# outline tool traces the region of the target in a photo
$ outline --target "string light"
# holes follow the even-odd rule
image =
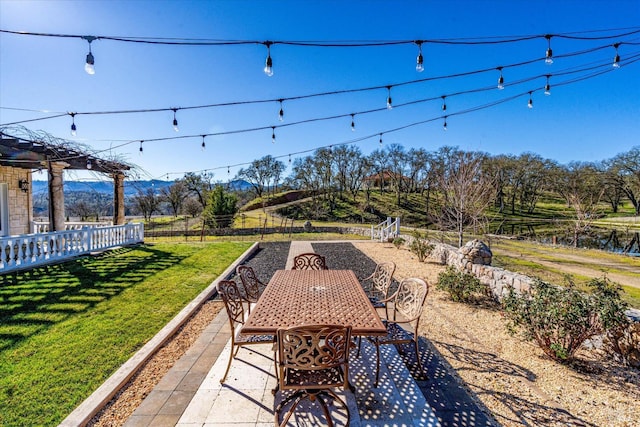
[[[387,109],[392,109],[393,107],[392,102],[391,91],[391,87],[393,86],[387,86],[388,92],[387,105]]]
[[[550,96],[551,94],[551,87],[549,81],[550,77],[551,77],[550,75],[546,75],[546,81],[544,93],[546,96]]]
[[[527,105],[529,109],[531,109],[533,108],[532,91],[529,91],[529,98],[528,105]]]
[[[203,151],[206,149],[205,138],[206,135],[202,135],[202,139],[201,148]]]
[[[444,96],[441,97],[443,101],[442,108],[441,106],[442,111],[446,111],[447,109],[446,100],[446,96],[442,95]]]
[[[423,58],[422,49],[422,45],[423,41],[420,40],[415,42],[418,46],[418,55],[416,59],[416,71],[418,72],[422,72],[424,71]]]
[[[92,169],[92,164],[90,159],[87,159],[86,166],[87,169],[90,170]]]
[[[145,141],[141,140],[140,143],[139,151],[139,155],[142,155],[143,153],[143,142]]]
[[[288,159],[289,164],[290,164],[292,160],[291,159],[291,154],[289,154]]]
[[[618,53],[618,48],[620,44],[621,43],[616,43],[614,44],[615,52],[616,52],[612,66],[616,69],[620,68],[620,63],[619,65],[620,59],[620,57]]]
[[[272,143],[276,144],[275,143],[276,139],[275,130],[275,126],[270,127],[272,128]]]
[[[354,120],[355,114],[352,113],[351,116],[351,131],[354,132],[355,132],[355,122]]]
[[[280,122],[282,122],[284,118],[283,103],[283,99],[281,99],[279,100],[280,106],[279,114],[278,118]]]
[[[175,108],[171,108],[174,113],[173,122],[173,129],[177,132],[179,131],[178,122],[176,116],[177,110],[179,109]]]
[[[443,130],[446,131],[447,131],[447,120],[448,116],[444,116]]]
[[[264,44],[267,48],[267,57],[265,61],[264,73],[268,76],[271,77],[273,74],[273,66],[272,59],[270,53],[270,47],[273,43],[269,41],[264,42]]]
[[[71,134],[72,136],[76,136],[77,134],[77,130],[75,122],[75,114],[77,113],[68,113],[71,115],[72,119],[71,130]]]
[[[549,65],[553,64],[553,53],[551,47],[551,35],[547,34],[545,37],[547,39],[548,43],[548,48],[546,52],[545,58],[545,62],[548,66]]]
[[[94,57],[91,51],[91,44],[96,38],[97,37],[89,36],[84,36],[81,38],[86,39],[89,45],[89,52],[86,57],[85,70],[89,75],[93,75],[95,74],[95,70],[94,66],[95,62]]]
[[[227,174],[230,175],[230,166],[228,166],[227,169]]]
[[[497,87],[499,90],[503,90],[504,88],[504,80],[502,72],[503,68],[502,66],[496,68],[499,70],[499,75]]]
[[[383,146],[382,133],[380,133],[379,136],[379,146],[381,147]]]
[[[169,173],[167,173],[166,178],[167,182],[170,178],[169,177]]]

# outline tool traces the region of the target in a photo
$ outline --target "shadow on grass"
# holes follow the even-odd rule
[[[133,247],[123,248],[105,252],[97,256],[80,258],[61,264],[46,266],[27,271],[0,276],[0,351],[10,349],[31,336],[41,332],[70,317],[86,311],[136,285],[149,277],[162,271],[181,261],[181,257],[144,245]]]

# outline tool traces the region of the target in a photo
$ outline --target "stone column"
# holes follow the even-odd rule
[[[64,162],[49,162],[48,166],[49,186],[49,231],[63,231],[65,228],[65,214],[64,203],[63,180],[63,170],[70,165]]]
[[[114,188],[113,225],[120,225],[124,224],[125,220],[124,192],[124,183],[125,175],[119,171],[118,173],[111,174],[114,181]]]

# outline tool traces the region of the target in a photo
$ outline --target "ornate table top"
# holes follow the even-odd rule
[[[277,270],[242,328],[242,333],[261,334],[275,334],[278,328],[310,324],[333,324],[352,325],[352,335],[384,335],[386,330],[379,316],[366,295],[353,271],[349,270]]]

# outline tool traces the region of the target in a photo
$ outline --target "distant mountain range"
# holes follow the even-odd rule
[[[113,195],[113,183],[102,181],[64,181],[64,192],[82,192],[101,193]],[[173,184],[173,181],[152,180],[142,181],[129,181],[125,180],[124,187],[125,197],[134,196],[140,191],[146,192],[148,188],[153,188],[158,191]],[[47,192],[48,181],[34,181],[32,183],[32,188],[33,194],[42,194]],[[238,190],[242,191],[251,188],[251,184],[243,180],[234,180],[229,183],[230,188],[234,190]]]

